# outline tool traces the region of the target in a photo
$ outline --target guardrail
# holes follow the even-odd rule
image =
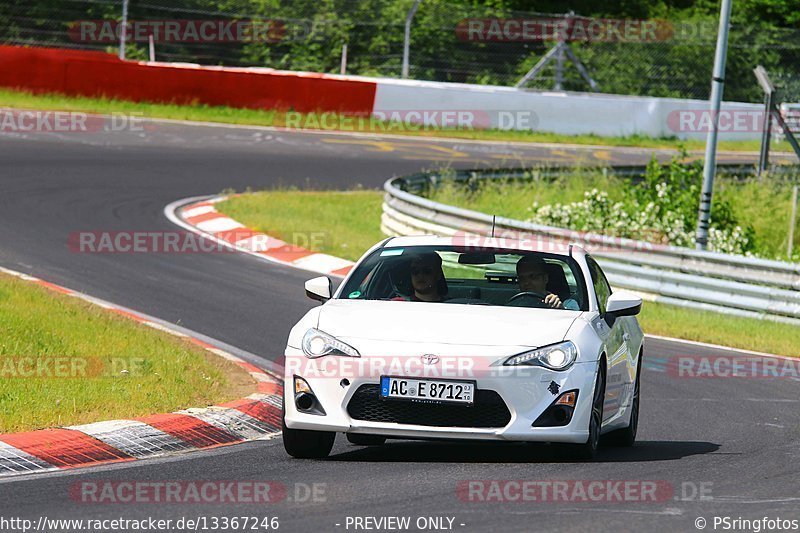
[[[573,243],[583,246],[601,263],[612,285],[638,292],[648,300],[757,318],[763,318],[800,325],[800,264],[659,245],[630,239],[624,239],[539,225],[442,204],[419,196],[425,191],[448,179],[465,182],[482,179],[532,179],[552,177],[565,169],[529,170],[512,169],[488,171],[459,171],[445,175],[436,172],[422,173],[390,179],[384,185],[385,194],[381,224],[383,232],[388,235],[436,234],[445,236],[464,235],[491,236],[493,225],[496,236],[526,240],[549,246]],[[644,167],[616,167],[613,173],[635,177],[644,173]],[[736,172],[753,166],[728,166],[721,171]]]

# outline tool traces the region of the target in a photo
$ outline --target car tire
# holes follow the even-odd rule
[[[629,425],[625,428],[613,431],[604,437],[604,442],[612,446],[623,447],[631,447],[635,444],[638,428],[638,422],[640,406],[640,377],[642,364],[641,355],[640,355],[634,387],[633,397],[631,407],[631,417]]]
[[[291,429],[287,427],[284,420],[282,426],[282,438],[285,451],[293,457],[305,459],[324,458],[329,455],[334,443],[335,437],[335,432],[329,432],[309,430],[303,430]]]
[[[352,444],[362,446],[378,446],[383,445],[386,441],[386,437],[377,435],[353,434],[347,433],[346,436],[347,440]]]
[[[601,360],[597,373],[593,393],[589,426],[589,435],[585,443],[569,445],[567,449],[569,456],[575,459],[582,460],[592,460],[596,455],[600,439],[600,433],[602,428],[603,408],[605,399],[606,379],[606,368],[604,360]]]

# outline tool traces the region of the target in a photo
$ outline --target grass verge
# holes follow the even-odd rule
[[[627,137],[603,137],[595,135],[567,135],[543,132],[412,127],[396,122],[381,122],[354,118],[333,113],[317,114],[303,114],[272,110],[245,109],[217,106],[138,102],[105,98],[75,97],[49,93],[35,94],[20,90],[0,89],[0,107],[6,107],[52,111],[74,111],[100,114],[123,113],[141,113],[143,117],[195,121],[333,131],[351,131],[369,133],[495,141],[570,144],[634,147],[657,149],[672,149],[703,150],[706,141],[694,140],[681,141],[675,138],[654,138],[636,135]],[[719,141],[719,150],[755,152],[759,150],[760,141],[723,141]],[[777,151],[791,151],[787,142],[775,142],[771,148]]]
[[[123,418],[129,418],[193,407],[200,407],[243,397],[253,392],[253,380],[243,369],[184,340],[145,326],[96,306],[7,275],[0,275],[0,434]]]
[[[626,202],[625,194],[631,190],[630,179],[607,175],[589,169],[566,173],[552,181],[531,180],[527,181],[483,181],[472,187],[466,187],[446,181],[430,193],[429,198],[434,201],[518,220],[527,220],[531,218],[533,205],[546,206],[583,201],[585,192],[595,189],[607,193],[612,202]],[[791,223],[793,181],[776,176],[760,178],[745,178],[722,175],[715,179],[714,203],[727,203],[738,225],[752,229],[753,253],[760,257],[786,261],[789,230]],[[795,222],[792,261],[800,261],[800,217]],[[660,199],[661,205],[669,205],[670,196]],[[641,204],[633,204],[633,209],[642,209]],[[680,195],[673,186],[672,196]]]
[[[289,190],[276,190],[250,193],[234,197],[217,205],[219,210],[249,227],[314,250],[353,260],[358,259],[365,250],[385,237],[380,230],[380,216],[383,193],[379,191],[353,191],[321,192]],[[775,322],[744,318],[668,305],[646,302],[638,318],[646,333],[783,355],[800,356],[800,328]]]

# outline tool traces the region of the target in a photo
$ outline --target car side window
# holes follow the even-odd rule
[[[590,272],[594,289],[597,299],[600,312],[603,315],[606,311],[606,306],[608,298],[612,292],[609,284],[604,274],[594,259],[590,257],[586,257]]]

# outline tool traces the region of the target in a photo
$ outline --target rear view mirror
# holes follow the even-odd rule
[[[332,295],[332,281],[327,276],[323,276],[314,278],[305,282],[305,287],[306,295],[310,298],[317,301],[324,302],[330,299]]]
[[[458,262],[459,264],[474,265],[480,265],[493,264],[496,262],[496,258],[493,253],[475,252],[466,252],[459,255]]]

